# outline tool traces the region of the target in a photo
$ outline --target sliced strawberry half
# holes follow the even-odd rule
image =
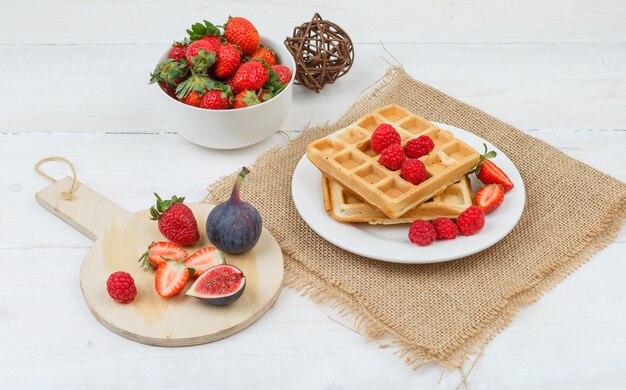
[[[164,298],[169,298],[181,292],[185,286],[189,278],[190,273],[196,272],[195,270],[187,268],[182,262],[168,260],[161,263],[158,267],[155,276],[155,289],[160,296]]]
[[[142,266],[148,266],[157,267],[167,259],[175,261],[180,261],[186,258],[188,254],[184,249],[176,244],[169,242],[154,242],[149,245],[147,251],[143,253],[139,260]]]
[[[498,184],[492,184],[481,188],[478,191],[475,198],[477,206],[486,214],[491,212],[499,207],[502,203],[504,199],[505,194],[504,190],[502,186]]]
[[[514,185],[508,177],[496,164],[489,160],[497,155],[495,151],[488,151],[485,143],[484,145],[485,151],[483,155],[481,155],[480,160],[474,171],[477,178],[485,184],[500,184],[506,192],[514,188]]]
[[[223,252],[214,247],[206,247],[197,251],[182,262],[187,266],[196,270],[191,276],[196,277],[200,275],[210,268],[220,264],[225,264]]]

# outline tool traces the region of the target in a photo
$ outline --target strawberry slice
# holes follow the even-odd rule
[[[167,259],[175,261],[179,261],[185,259],[188,254],[182,247],[170,242],[154,242],[149,245],[147,251],[143,253],[138,261],[142,263],[141,266],[151,266],[155,268],[162,264]]]
[[[225,263],[223,252],[214,247],[206,247],[197,251],[183,261],[186,266],[195,269],[195,273],[190,276],[195,277],[200,275],[210,268]]]
[[[485,143],[484,145],[485,149],[485,153],[481,155],[480,160],[473,172],[475,173],[477,178],[485,184],[500,184],[506,192],[514,188],[514,185],[508,177],[496,164],[489,160],[497,155],[495,151],[488,151]]]
[[[502,203],[504,199],[505,192],[502,186],[498,184],[491,184],[486,186],[479,189],[477,193],[475,198],[477,206],[486,214],[491,212],[499,207]]]
[[[155,289],[160,296],[164,298],[169,298],[181,292],[185,286],[189,278],[189,274],[195,272],[195,270],[187,268],[183,263],[175,261],[168,260],[161,263],[158,267],[155,276]]]

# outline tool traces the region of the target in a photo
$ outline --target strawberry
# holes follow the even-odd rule
[[[279,74],[279,81],[284,84],[286,84],[290,81],[292,77],[292,73],[290,69],[287,66],[283,65],[274,65],[270,67],[273,71]]]
[[[182,99],[181,101],[186,104],[192,106],[199,107],[200,103],[202,99],[202,95],[201,95],[195,91],[191,91],[187,97]]]
[[[233,82],[234,75],[231,75],[230,77],[223,81],[224,84],[230,87],[233,94],[236,95],[242,91],[237,90],[234,85]]]
[[[488,151],[486,144],[483,144],[485,149],[484,155],[481,155],[480,160],[473,172],[475,173],[477,178],[485,184],[500,184],[506,192],[514,188],[514,185],[505,173],[494,163],[489,160],[497,155],[495,151]]]
[[[182,262],[182,263],[196,271],[190,276],[195,277],[200,275],[210,268],[220,264],[225,264],[223,252],[214,247],[206,247],[197,251]]]
[[[259,45],[260,41],[260,37],[258,32],[252,23],[248,20],[242,17],[230,17],[224,28],[224,36],[228,42],[236,45],[240,47],[243,54],[249,56],[253,54]]]
[[[183,204],[185,197],[179,198],[174,195],[171,200],[163,200],[155,193],[157,199],[156,206],[150,207],[151,220],[158,220],[158,226],[161,233],[169,240],[181,246],[185,246],[195,244],[199,239],[199,233],[197,223],[192,211],[187,205]]]
[[[157,65],[153,73],[150,74],[150,84],[157,82],[166,90],[170,87],[176,87],[180,84],[187,72],[186,66],[177,60],[171,59],[167,59]]]
[[[203,95],[202,99],[199,106],[201,108],[217,110],[228,109],[231,107],[232,92],[229,87],[224,84],[216,83],[213,88]]]
[[[164,298],[169,298],[181,292],[185,286],[189,278],[190,274],[195,272],[195,270],[187,268],[183,263],[170,260],[168,260],[161,263],[158,267],[155,276],[155,289],[160,296]]]
[[[505,192],[502,186],[498,184],[491,184],[486,186],[479,189],[476,195],[475,200],[478,207],[486,214],[498,208],[502,203],[504,199]]]
[[[248,90],[252,90],[252,91],[260,89],[269,79],[269,70],[261,62],[255,61],[250,61],[241,65],[236,72],[233,79],[233,84],[237,90],[241,91]]]
[[[157,267],[167,259],[178,261],[185,259],[188,254],[182,247],[170,242],[154,242],[149,245],[147,251],[143,253],[139,260],[142,266],[148,266]]]
[[[210,38],[215,37],[220,38],[220,30],[214,25],[204,19],[204,23],[194,23],[190,28],[186,30],[189,35],[189,38],[192,42],[197,40]]]
[[[198,74],[192,70],[189,77],[176,86],[175,94],[177,98],[182,99],[186,98],[192,91],[194,91],[199,94],[204,94],[206,90],[212,88],[215,82],[210,78],[205,75]]]
[[[277,61],[276,55],[273,49],[265,46],[262,46],[257,49],[254,52],[251,56],[253,59],[265,61],[265,63],[269,66],[275,65]]]
[[[227,78],[235,72],[239,66],[241,59],[241,54],[238,49],[234,46],[230,44],[225,44],[220,46],[217,50],[216,57],[216,61],[213,67],[213,71],[216,77],[221,78]]]
[[[197,73],[205,74],[215,61],[216,52],[221,42],[218,37],[210,37],[215,39],[213,40],[203,39],[192,42],[187,48],[186,51],[185,56],[190,63],[189,65],[191,69]]]
[[[255,92],[246,90],[239,93],[235,96],[233,103],[233,109],[243,108],[258,104],[261,102],[259,98]]]
[[[185,54],[186,54],[187,47],[189,42],[185,40],[181,42],[173,42],[172,46],[168,55],[168,58],[173,59],[177,61],[181,61],[179,60],[184,59],[186,60]]]

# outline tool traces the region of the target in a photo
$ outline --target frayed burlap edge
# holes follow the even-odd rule
[[[283,248],[285,259],[285,270],[284,285],[311,299],[318,304],[329,304],[340,316],[354,318],[354,330],[360,333],[369,341],[377,341],[381,348],[395,348],[395,354],[414,370],[430,363],[436,363],[450,370],[462,367],[463,363],[473,355],[477,353],[502,330],[509,325],[520,309],[524,306],[535,302],[616,238],[626,218],[626,191],[615,203],[592,230],[562,258],[555,259],[552,263],[537,272],[532,281],[513,292],[498,305],[477,325],[469,329],[459,338],[459,342],[449,347],[442,353],[435,352],[425,346],[417,344],[392,329],[383,316],[378,315],[355,295],[334,286],[317,272],[307,267],[296,259],[290,251]],[[403,79],[422,85],[407,74],[402,67],[391,67],[376,85],[371,93],[356,101],[336,123],[306,129],[301,136],[291,141],[285,148],[278,146],[260,155],[252,166],[263,165],[265,160],[275,158],[280,151],[292,147],[303,148],[310,142],[330,132],[330,128],[339,128],[350,123],[350,118],[371,100],[383,94],[397,82]],[[217,185],[224,180],[232,183],[238,171],[230,175],[225,176],[209,187],[205,202],[215,203],[220,200],[216,190]]]

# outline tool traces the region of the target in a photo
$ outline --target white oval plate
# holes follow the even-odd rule
[[[419,247],[408,240],[408,224],[392,225],[370,225],[366,223],[343,223],[335,220],[325,211],[321,186],[321,172],[304,155],[295,170],[292,181],[292,194],[295,205],[303,220],[320,236],[337,246],[348,251],[368,258],[397,263],[431,263],[447,261],[465,257],[491,247],[503,238],[515,227],[523,212],[525,201],[525,191],[523,182],[518,170],[507,156],[492,144],[469,132],[446,124],[436,123],[440,128],[451,131],[456,137],[482,153],[485,142],[490,150],[495,150],[498,154],[493,160],[508,176],[515,185],[514,189],[506,193],[504,202],[499,208],[486,216],[485,227],[477,234],[469,237],[459,236],[455,239],[438,241],[426,247]],[[480,182],[471,174],[472,189],[475,191]]]

